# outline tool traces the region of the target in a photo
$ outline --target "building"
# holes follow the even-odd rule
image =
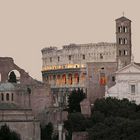
[[[101,98],[105,96],[105,86],[107,85],[109,87],[113,86],[115,83],[115,74],[114,74],[117,70],[117,62],[90,62],[92,63],[87,63],[87,75],[86,79],[87,83],[86,81],[87,92],[87,94],[88,92],[87,97],[92,104],[97,98]]]
[[[105,97],[112,97],[120,99],[126,98],[138,104],[140,104],[140,66],[137,64],[133,62],[130,62],[132,63],[122,68],[115,72],[116,78],[116,84],[110,88],[109,89],[107,86],[106,91]]]
[[[20,134],[21,138],[21,140],[40,140],[40,122],[42,122],[40,114],[44,112],[44,110],[52,105],[52,100],[50,92],[50,88],[48,84],[47,83],[43,83],[34,79],[26,72],[15,64],[12,58],[8,57],[0,57],[0,126],[6,123],[10,128]],[[15,73],[17,82],[13,83],[8,82],[10,78],[10,74],[14,72]]]
[[[21,140],[40,140],[40,125],[39,120],[36,119],[30,106],[29,94],[26,89],[27,88],[20,88],[15,84],[14,84],[7,82],[8,83],[4,83],[0,84],[0,126],[4,125],[5,124],[9,126],[9,128],[13,130],[20,135]]]
[[[96,71],[98,71],[105,67],[104,66],[105,64],[108,68],[105,71],[110,74],[114,72],[119,68],[121,68],[129,64],[131,60],[131,21],[125,17],[123,15],[123,17],[116,19],[116,43],[109,43],[103,42],[99,43],[83,44],[72,44],[63,46],[61,50],[56,47],[48,47],[41,50],[42,52],[42,63],[43,61],[42,69],[42,73],[43,81],[47,81],[50,84],[52,93],[56,97],[55,99],[59,100],[59,94],[61,95],[65,95],[65,93],[69,93],[72,90],[76,88],[83,88],[87,94],[91,97],[91,95],[98,97],[103,97],[104,95],[104,90],[100,90],[100,89],[105,88],[100,86],[100,84],[98,84],[98,87],[99,91],[97,91],[96,85],[95,87],[95,81],[91,82],[90,81],[91,79],[90,78],[92,74],[96,75],[95,71],[91,74],[91,68],[87,68],[89,67],[93,64]],[[97,94],[97,92],[101,92],[100,94]],[[96,83],[100,83],[98,82],[100,81],[96,81]],[[115,82],[113,80],[113,82],[111,85]],[[89,92],[91,91],[94,92],[94,93]],[[97,76],[95,79],[96,80],[97,80]],[[98,70],[97,69],[98,66]]]

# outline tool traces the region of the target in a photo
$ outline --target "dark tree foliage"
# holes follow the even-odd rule
[[[84,93],[82,89],[77,89],[79,90],[73,90],[71,94],[69,95],[68,100],[68,109],[69,113],[76,112],[81,112],[80,103],[85,97],[86,99],[86,94]]]
[[[108,117],[103,121],[105,122],[95,124],[90,130],[89,128],[89,139],[91,140],[95,139],[93,140],[136,140],[140,139],[140,120],[132,120],[116,117]]]
[[[1,125],[0,134],[0,140],[20,140],[20,135],[13,131],[11,131],[7,125],[3,125],[2,127]]]
[[[119,100],[115,98],[103,98],[101,99],[97,99],[94,104],[94,106],[91,117],[90,118],[86,118],[80,113],[69,113],[68,118],[68,120],[64,122],[64,126],[65,128],[68,132],[69,139],[67,140],[71,140],[72,132],[83,131],[87,131],[89,134],[89,140],[140,140],[140,105],[136,105],[136,104],[127,100],[128,99]]]
[[[17,83],[16,75],[15,75],[14,71],[12,71],[9,76],[9,78],[8,82],[15,83]]]
[[[53,128],[53,126],[51,122],[49,122],[45,127],[41,127],[41,140],[52,140]]]
[[[140,108],[136,104],[131,102],[127,99],[119,100],[115,98],[104,98],[102,99],[97,99],[94,104],[94,109],[93,114],[95,110],[96,111],[99,111],[105,115],[105,117],[111,116],[115,116],[127,118],[132,118],[136,119],[138,117],[136,117],[137,115],[140,116]]]
[[[135,103],[130,102],[126,99],[120,100],[113,98],[105,98],[107,99],[102,98],[104,99],[99,99],[95,101],[94,108],[93,110],[91,119],[93,123],[93,126],[87,130],[89,133],[89,139],[91,140],[95,139],[93,140],[139,140],[140,138],[140,105],[136,105]]]
[[[75,112],[77,113],[70,113],[68,116],[68,121],[67,119],[64,123],[64,127],[68,132],[68,137],[69,139],[72,135],[72,131],[73,132],[85,131],[86,129],[91,127],[92,125],[92,121],[90,119],[86,119],[80,112]]]

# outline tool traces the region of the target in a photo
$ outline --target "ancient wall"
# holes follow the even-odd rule
[[[72,135],[72,140],[88,140],[89,138],[88,137],[88,133],[86,132],[73,132]]]
[[[86,44],[72,44],[63,46],[63,48],[61,49],[57,49],[57,47],[50,47],[42,49],[42,63],[43,61],[42,67],[42,71],[59,69],[72,68],[81,68],[86,66],[84,65],[88,62],[115,62],[116,60],[116,44],[114,43],[108,43],[100,42],[102,43]]]
[[[87,63],[87,80],[86,78],[87,82],[86,81],[87,85],[87,96],[91,103],[93,103],[97,98],[101,98],[105,96],[105,91],[106,85],[109,87],[113,86],[115,83],[115,78],[114,73],[117,69],[117,63],[115,62],[110,62],[98,63],[94,62],[92,63]]]
[[[21,140],[40,140],[40,125],[39,121],[35,120],[32,114],[31,110],[23,110],[19,109],[21,110],[0,110],[0,126],[4,125],[5,124],[12,130],[19,134],[20,134]]]
[[[47,83],[43,83],[34,79],[26,72],[15,64],[12,58],[8,57],[0,57],[0,69],[1,79],[1,83],[3,83],[7,82],[9,77],[9,73],[14,70],[18,71],[20,75],[19,79],[17,84],[15,84],[16,89],[16,93],[17,95],[13,98],[15,98],[14,101],[25,107],[30,107],[32,108],[34,113],[36,114],[39,112],[40,112],[47,107],[51,105],[51,101],[52,99],[50,93],[50,88],[48,84]],[[29,94],[27,90],[27,88],[29,88],[31,89],[31,93]]]

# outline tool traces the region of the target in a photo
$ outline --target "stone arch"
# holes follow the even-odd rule
[[[21,74],[20,73],[18,70],[14,69],[15,70],[11,70],[8,74],[8,80],[11,78],[9,77],[11,73],[11,72],[15,72],[14,73],[16,76],[17,83],[20,83]]]
[[[85,80],[85,73],[82,73],[81,76],[81,81],[84,82]]]
[[[72,74],[70,74],[72,73],[68,74],[68,81],[69,85],[70,85],[74,84],[72,82]]]
[[[62,84],[66,84],[66,74],[63,74],[62,77]]]
[[[75,84],[78,84],[79,82],[79,74],[77,73],[74,74]]]
[[[61,77],[59,73],[57,76],[57,77],[56,81],[57,85],[61,85]]]

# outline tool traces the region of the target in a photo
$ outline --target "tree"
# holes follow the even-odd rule
[[[90,140],[94,139],[95,140],[129,140],[140,139],[140,105],[135,105],[137,104],[133,103],[126,99],[121,100],[114,98],[101,98],[103,99],[98,99],[95,101],[94,108],[92,114],[91,120],[93,121],[93,125],[92,127],[88,129],[89,137]]]
[[[89,128],[93,125],[92,124],[91,120],[85,118],[80,112],[75,112],[77,113],[70,113],[68,116],[68,120],[64,121],[64,127],[68,132],[68,137],[71,138],[73,132],[85,131],[87,127],[88,128]]]
[[[8,126],[6,124],[2,126],[1,125],[0,134],[0,140],[20,140],[20,135],[15,132],[10,130]]]
[[[49,122],[45,127],[41,127],[41,140],[52,140],[53,128],[53,126],[51,122]]]
[[[12,71],[9,76],[9,78],[8,82],[15,83],[17,83],[16,75],[15,75],[14,71]]]
[[[105,115],[105,117],[111,116],[115,116],[129,118],[134,117],[135,114],[136,116],[136,109],[138,113],[138,111],[139,111],[137,106],[136,104],[131,102],[127,99],[120,100],[115,98],[109,98],[111,97],[107,98],[97,99],[94,104],[94,109],[93,114],[95,110],[96,111],[99,111]]]
[[[104,122],[95,124],[96,125],[92,125],[94,126],[88,130],[89,134],[89,140],[94,140],[92,139],[97,140],[135,140],[140,139],[140,120],[132,120],[123,118],[115,117],[107,117]]]
[[[86,99],[86,94],[84,93],[82,89],[77,89],[79,90],[73,90],[71,94],[69,95],[68,100],[68,109],[69,113],[76,112],[81,112],[80,103],[85,97]]]

